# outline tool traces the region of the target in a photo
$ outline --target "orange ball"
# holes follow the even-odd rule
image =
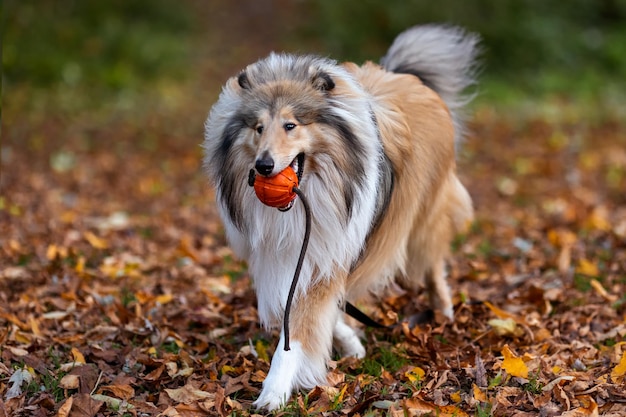
[[[276,175],[271,177],[266,177],[257,175],[254,182],[254,189],[257,196],[261,202],[269,206],[279,208],[286,208],[296,198],[296,193],[292,190],[298,186],[298,177],[293,169],[289,166]]]

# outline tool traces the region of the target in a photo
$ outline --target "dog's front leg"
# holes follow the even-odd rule
[[[339,315],[336,322],[333,334],[335,345],[339,350],[343,357],[355,357],[360,359],[364,357],[366,353],[365,349],[354,329],[344,322],[343,317]]]
[[[307,293],[295,299],[292,307],[290,325],[290,351],[284,351],[284,332],[281,331],[280,339],[260,395],[253,405],[258,408],[264,407],[270,410],[278,408],[286,403],[294,390],[302,388],[310,389],[318,385],[326,384],[327,365],[332,349],[333,330],[339,314],[339,304],[343,294],[343,286],[334,280],[330,282],[318,283],[310,288]]]

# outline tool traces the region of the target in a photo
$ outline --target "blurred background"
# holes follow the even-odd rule
[[[465,0],[418,1],[414,0],[262,0],[222,1],[110,0],[105,2],[76,0],[25,2],[11,0],[3,2],[2,99],[2,184],[4,194],[10,185],[24,188],[23,166],[37,174],[58,173],[30,183],[30,192],[57,186],[64,190],[59,198],[65,206],[74,207],[78,196],[97,203],[92,210],[148,210],[167,197],[180,199],[171,203],[184,206],[207,183],[201,172],[201,147],[204,120],[226,79],[273,50],[320,54],[340,60],[379,60],[397,34],[413,24],[439,22],[460,25],[480,34],[484,40],[477,99],[471,104],[470,114],[482,141],[468,141],[486,147],[485,137],[506,148],[511,142],[523,147],[520,136],[541,134],[536,142],[554,147],[567,166],[580,151],[598,138],[587,129],[605,125],[612,134],[604,140],[615,143],[626,115],[626,0]],[[620,196],[626,175],[621,156],[605,170],[613,194]],[[538,175],[523,161],[507,175]],[[485,151],[467,146],[462,162],[472,161],[472,154]],[[532,130],[526,122],[536,120],[550,124],[547,128]],[[523,151],[534,165],[538,159],[529,146]],[[104,188],[111,197],[104,201],[96,195]],[[184,197],[166,192],[177,187]],[[484,187],[478,185],[473,195],[478,195]],[[575,163],[587,166],[583,156]],[[486,164],[486,157],[480,157],[477,164]],[[9,207],[1,199],[0,209]],[[485,174],[494,168],[485,165]],[[192,184],[181,190],[181,184]]]
[[[341,60],[378,60],[396,35],[411,25],[430,22],[444,22],[461,25],[480,34],[484,40],[483,69],[478,103],[516,104],[517,110],[540,111],[545,107],[576,104],[592,112],[623,113],[626,71],[626,0],[515,0],[504,2],[496,0],[440,0],[436,2],[411,0],[345,0],[273,0],[215,1],[114,0],[105,2],[79,0],[24,2],[3,1],[3,74],[4,102],[18,100],[9,109],[27,102],[36,107],[50,98],[56,106],[70,110],[92,105],[126,109],[146,104],[177,105],[181,100],[202,99],[207,110],[226,77],[272,50],[319,53]],[[196,116],[190,123],[199,123]]]

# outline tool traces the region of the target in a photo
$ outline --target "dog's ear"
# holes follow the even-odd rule
[[[246,72],[242,71],[239,75],[238,78],[238,82],[239,86],[243,89],[250,89],[251,85],[248,77]]]
[[[315,74],[312,79],[312,84],[315,89],[326,92],[331,91],[335,86],[335,82],[328,73],[321,71]]]

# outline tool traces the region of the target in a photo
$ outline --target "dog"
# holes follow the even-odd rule
[[[302,243],[305,213],[302,204],[296,204],[286,212],[264,205],[248,185],[248,173],[253,168],[257,175],[272,177],[290,165],[298,173],[299,187],[311,206],[311,235],[291,310],[291,350],[276,349],[261,392],[253,406],[273,410],[286,403],[294,390],[326,384],[327,364],[334,346],[343,356],[365,357],[365,350],[354,329],[345,323],[342,310],[346,302],[366,299],[394,281],[412,290],[425,285],[433,306],[452,319],[454,308],[444,272],[452,238],[465,230],[474,217],[471,197],[456,175],[455,149],[464,134],[463,107],[469,99],[464,90],[475,84],[479,37],[458,27],[443,25],[414,26],[399,35],[379,64],[368,62],[360,66],[316,56],[275,53],[250,65],[226,82],[205,123],[204,168],[212,183],[227,238],[236,256],[246,261],[257,294],[259,319],[265,328],[278,328],[283,318],[292,276]],[[281,331],[279,347],[286,335]]]

